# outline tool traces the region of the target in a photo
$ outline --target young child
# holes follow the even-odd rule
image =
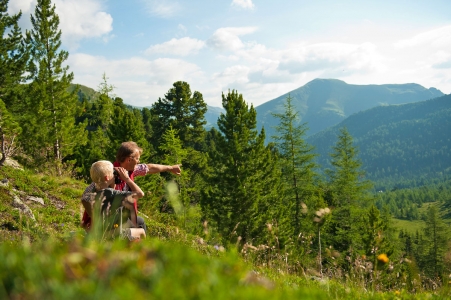
[[[115,179],[114,172],[115,170],[112,163],[108,161],[98,161],[92,164],[90,171],[91,178],[95,186],[95,193],[93,193],[88,201],[82,198],[82,202],[88,214],[92,219],[96,227],[100,227],[104,232],[109,231],[114,233],[119,229],[119,224],[126,228],[125,235],[132,240],[138,239],[145,235],[145,231],[141,228],[137,228],[137,213],[134,204],[136,200],[144,196],[142,191],[128,176],[128,172],[122,168],[116,168],[117,174],[129,184],[131,191],[119,191],[114,189]],[[101,219],[101,224],[98,223]]]

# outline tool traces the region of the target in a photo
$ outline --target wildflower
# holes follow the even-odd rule
[[[386,254],[383,253],[383,254],[378,255],[377,259],[381,262],[384,263],[388,263],[389,259]]]
[[[118,224],[114,224],[114,228],[118,228]]]
[[[394,295],[400,295],[400,291],[398,290],[397,289],[394,293],[396,294]]]

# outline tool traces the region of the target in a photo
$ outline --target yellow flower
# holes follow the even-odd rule
[[[117,228],[118,226],[118,224],[114,224],[114,228]]]
[[[386,254],[383,253],[383,254],[378,255],[377,259],[381,262],[384,263],[388,263],[389,259]]]
[[[394,295],[400,295],[400,291],[398,290],[397,289],[394,293],[396,294]]]

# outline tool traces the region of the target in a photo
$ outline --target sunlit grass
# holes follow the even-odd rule
[[[402,230],[407,232],[411,234],[415,234],[418,230],[419,233],[425,226],[425,222],[421,220],[411,220],[413,221],[393,218],[392,220],[393,222],[394,228],[395,226],[398,230]]]
[[[402,289],[374,292],[357,280],[350,277],[343,279],[312,276],[301,272],[292,272],[280,255],[266,255],[260,260],[261,253],[253,252],[246,256],[232,244],[222,249],[211,246],[200,237],[189,234],[177,227],[157,222],[150,218],[145,219],[149,230],[148,238],[139,243],[130,243],[124,240],[96,242],[79,227],[80,215],[80,196],[87,183],[64,177],[50,177],[6,168],[0,170],[0,178],[10,178],[9,186],[0,188],[0,299],[16,298],[27,299],[78,299],[82,297],[88,299],[201,299],[411,299],[413,295]],[[30,195],[42,197],[46,205],[28,203],[37,221],[32,221],[11,207],[11,198],[14,193],[13,188]],[[414,299],[440,299],[450,290],[446,285],[437,292],[417,292]],[[400,225],[412,230],[412,222],[395,220]]]

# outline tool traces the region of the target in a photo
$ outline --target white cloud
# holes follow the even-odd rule
[[[238,36],[250,34],[256,31],[258,29],[255,27],[227,27],[225,28],[221,28],[216,30],[212,36],[207,40],[207,45],[215,49],[224,51],[228,50],[231,51],[235,51],[240,49],[244,47],[244,44]]]
[[[56,9],[60,19],[60,28],[63,34],[62,37],[63,42],[68,46],[72,48],[76,48],[79,41],[84,38],[103,37],[113,30],[112,24],[113,20],[112,16],[102,10],[101,2],[90,0],[55,0]]]
[[[142,0],[141,2],[145,5],[146,9],[151,15],[163,18],[169,18],[175,15],[181,10],[181,6],[178,2],[170,0]]]
[[[36,0],[15,0],[13,1],[9,1],[8,6],[8,12],[12,14],[19,12],[21,9],[22,13],[22,16],[28,16],[31,11],[32,11],[36,4]]]
[[[433,55],[432,55],[430,59],[432,67],[438,69],[451,69],[451,53],[446,51],[441,50],[443,51],[439,51]]]
[[[181,80],[189,82],[191,78],[198,78],[200,81],[204,76],[197,65],[181,60],[164,58],[153,60],[149,60],[139,57],[135,57],[119,60],[110,60],[100,56],[94,56],[79,53],[70,56],[68,62],[75,75],[74,83],[85,85],[93,88],[97,87],[101,80],[103,72],[107,75],[109,83],[116,87],[115,94],[124,99],[125,102],[138,106],[149,106],[165,94],[171,87],[174,82]]]
[[[228,85],[231,83],[242,83],[240,84],[246,83],[250,80],[248,80],[249,67],[240,65],[230,67],[226,68],[223,72],[217,73],[213,75],[213,78],[218,80],[224,84],[222,85]]]
[[[284,51],[280,67],[283,70],[287,70],[291,73],[297,73],[317,71],[325,71],[338,70],[349,73],[363,73],[383,70],[385,67],[384,59],[376,50],[375,46],[371,43],[355,44],[333,43],[319,43],[297,47]]]
[[[231,4],[232,6],[244,9],[252,9],[254,8],[254,4],[253,4],[252,0],[233,0]]]
[[[56,0],[51,4],[56,6],[56,13],[59,17],[60,23],[59,28],[62,32],[62,41],[64,45],[72,49],[77,48],[79,41],[86,38],[112,38],[107,36],[112,30],[113,19],[110,14],[105,12],[102,5],[103,1],[99,0]],[[34,14],[34,9],[36,5],[36,0],[15,0],[10,4],[9,11],[16,13],[22,9],[22,16],[20,25],[25,29],[30,29],[31,25],[29,19],[30,14]]]
[[[145,50],[145,54],[159,54],[157,53],[166,54],[172,54],[176,55],[185,56],[192,54],[195,54],[201,49],[205,46],[205,42],[200,40],[194,39],[187,37],[183,37],[185,38],[177,39],[174,38],[164,43],[152,46]]]
[[[411,38],[399,41],[394,44],[395,48],[403,48],[421,46],[444,47],[451,47],[451,25],[446,26],[418,34]]]

